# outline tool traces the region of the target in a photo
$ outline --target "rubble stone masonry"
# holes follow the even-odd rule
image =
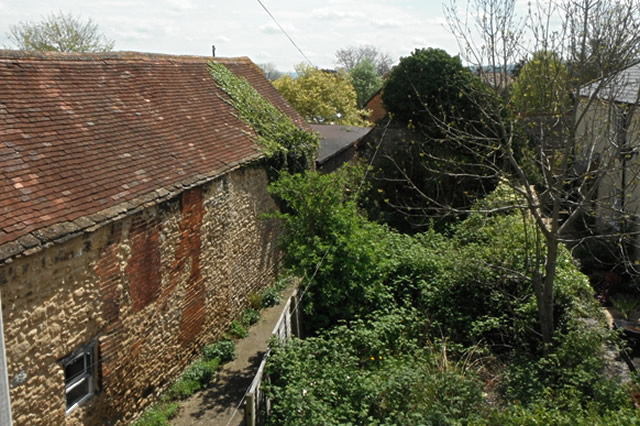
[[[271,284],[274,280],[279,257],[276,247],[278,226],[260,215],[276,207],[266,191],[267,179],[263,168],[244,167],[206,184],[186,190],[178,196],[68,241],[0,266],[0,283],[13,417],[15,425],[102,424],[125,423],[138,414],[164,390],[199,353],[202,346],[219,338],[246,305],[249,294]],[[98,393],[66,416],[64,373],[61,360],[80,346],[96,341],[98,356],[96,371]]]

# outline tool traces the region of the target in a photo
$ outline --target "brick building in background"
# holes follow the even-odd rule
[[[277,226],[259,216],[276,207],[266,191],[267,176],[260,163],[261,149],[252,142],[251,131],[236,116],[207,71],[208,58],[121,53],[101,54],[48,54],[0,51],[0,286],[13,420],[17,424],[107,424],[127,421],[140,412],[197,356],[201,346],[219,337],[246,305],[248,295],[274,282],[279,256],[276,248]],[[306,126],[249,59],[214,59],[246,79],[264,96],[302,127]]]

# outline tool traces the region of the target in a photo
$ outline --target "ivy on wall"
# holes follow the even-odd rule
[[[290,173],[298,173],[311,168],[314,163],[319,144],[317,135],[299,128],[294,124],[292,120],[257,92],[245,78],[238,77],[223,65],[215,62],[209,62],[209,71],[217,86],[230,97],[228,101],[238,113],[239,118],[255,131],[257,138],[256,142],[263,147],[270,173],[274,177],[278,175],[280,171],[285,170]]]

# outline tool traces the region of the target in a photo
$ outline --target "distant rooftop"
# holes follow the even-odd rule
[[[615,76],[610,82],[606,82],[596,95],[597,99],[605,99],[623,103],[634,104],[638,103],[640,99],[638,98],[640,86],[640,61],[626,68]],[[581,91],[581,96],[591,96],[599,86],[603,80],[600,80],[592,84],[583,87]]]
[[[336,125],[311,125],[311,128],[320,135],[320,149],[318,155],[317,161],[320,166],[338,154],[352,146],[371,131],[371,128],[367,127],[344,126]]]

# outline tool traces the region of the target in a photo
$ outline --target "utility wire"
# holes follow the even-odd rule
[[[312,67],[317,68],[308,58],[300,48],[295,42],[289,35],[276,19],[263,3],[261,0],[257,0],[257,1],[271,18],[285,35],[293,45],[300,53],[304,58]]]

